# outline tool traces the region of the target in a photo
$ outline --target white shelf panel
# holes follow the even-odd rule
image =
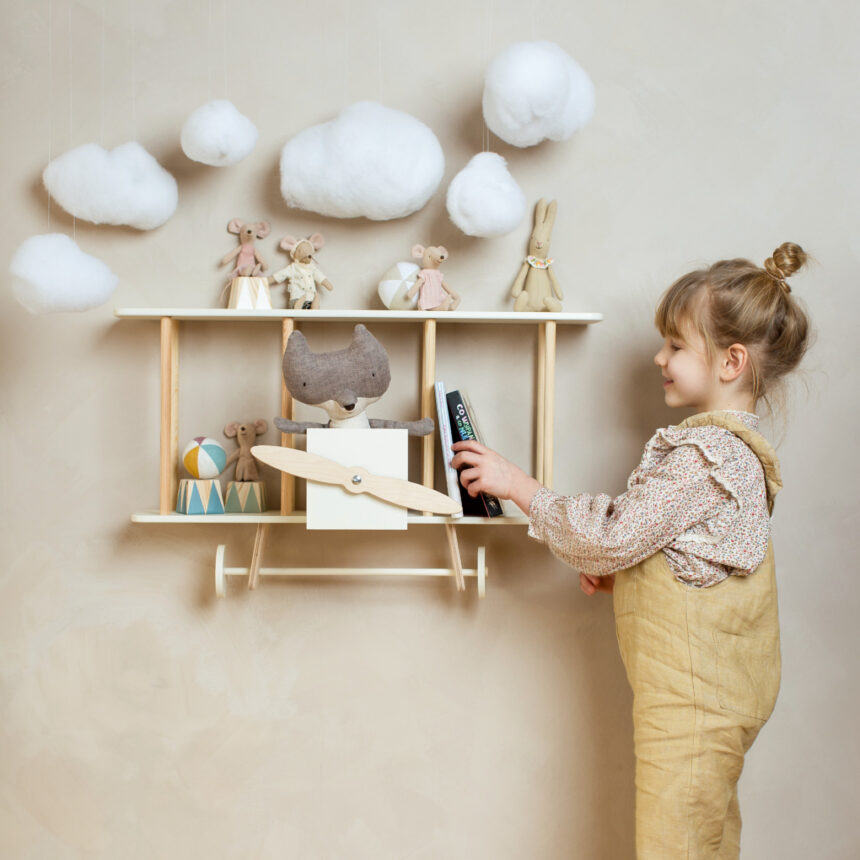
[[[178,524],[255,524],[266,523],[270,524],[285,523],[305,524],[307,515],[303,512],[287,515],[271,512],[260,514],[237,514],[231,513],[203,515],[190,515],[175,513],[161,514],[156,511],[144,511],[132,514],[131,521],[141,523]],[[477,517],[462,517],[454,519],[443,516],[424,516],[420,514],[410,514],[407,519],[409,525],[442,524],[450,522],[456,526],[465,525],[527,525],[529,521],[525,515],[505,516],[491,518]]]
[[[342,309],[336,310],[245,310],[202,308],[119,308],[114,311],[116,317],[122,319],[143,319],[154,320],[166,317],[178,320],[219,321],[235,320],[246,321],[268,321],[290,319],[298,321],[345,321],[410,322],[415,323],[430,320],[453,323],[517,324],[554,322],[560,324],[590,324],[602,321],[603,315],[599,313],[561,313],[463,311],[435,312],[423,311],[359,310]]]

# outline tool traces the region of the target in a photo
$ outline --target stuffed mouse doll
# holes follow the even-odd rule
[[[412,436],[424,436],[434,431],[434,422],[429,418],[407,422],[382,419],[369,419],[365,410],[385,393],[390,384],[390,372],[387,354],[381,344],[361,323],[354,328],[352,343],[346,349],[324,353],[313,353],[303,335],[295,330],[289,337],[283,359],[283,374],[287,389],[295,400],[324,409],[331,419],[327,423],[297,422],[278,417],[274,418],[274,423],[282,433],[302,434],[311,428],[365,428],[407,429]]]

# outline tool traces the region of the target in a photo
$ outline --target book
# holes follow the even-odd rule
[[[437,423],[442,454],[443,465],[446,479],[446,487],[448,495],[455,501],[462,503],[458,473],[450,463],[454,453],[451,449],[453,438],[449,412],[447,406],[446,392],[444,382],[438,381],[434,385],[436,399]],[[454,518],[463,516],[462,512],[453,515]]]
[[[459,389],[447,393],[446,397],[450,419],[452,436],[454,441],[466,441],[473,440],[482,442],[476,427],[474,410],[469,403],[467,398]],[[504,515],[500,500],[491,494],[481,493],[474,499],[460,483],[459,488],[464,514],[473,516],[494,517]]]

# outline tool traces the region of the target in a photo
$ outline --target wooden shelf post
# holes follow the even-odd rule
[[[547,488],[552,489],[553,483],[554,423],[555,377],[556,353],[556,324],[553,320],[542,325],[545,331],[544,338],[545,355],[544,364],[545,381],[544,386],[544,415],[543,422],[544,432],[543,483]]]
[[[161,514],[169,514],[175,510],[178,490],[178,465],[179,453],[178,430],[178,391],[179,347],[178,343],[179,325],[178,321],[170,317],[162,317],[160,328],[161,368],[160,456],[160,494],[159,509]]]
[[[535,477],[538,482],[543,484],[544,478],[545,411],[546,394],[545,387],[546,380],[545,367],[546,350],[545,345],[545,329],[543,324],[538,324],[536,384],[536,406],[535,415],[536,419],[535,434],[535,454],[534,463]]]
[[[295,506],[295,480],[293,475],[281,472],[281,487],[280,510],[281,515],[287,515],[293,513]],[[284,419],[292,420],[293,414],[293,400],[281,373],[281,414]],[[295,327],[294,319],[285,318],[282,323],[282,336],[281,359],[286,349],[287,342]],[[287,434],[281,433],[281,446],[294,447],[293,434]]]
[[[434,416],[435,394],[436,359],[436,320],[424,320],[423,328],[422,369],[421,392],[421,418]],[[433,489],[434,483],[434,454],[436,433],[432,433],[422,438],[422,484]]]

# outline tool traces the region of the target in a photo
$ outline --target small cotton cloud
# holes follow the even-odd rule
[[[450,183],[447,194],[447,209],[453,223],[468,235],[480,237],[495,237],[508,234],[520,224],[525,213],[526,203],[524,194],[508,170],[505,159],[498,154],[487,152],[475,155]]]
[[[18,302],[32,314],[89,310],[106,302],[114,292],[119,279],[103,261],[85,253],[69,236],[62,234],[44,234],[28,238],[18,247],[10,263],[13,293]]]
[[[496,56],[487,71],[483,96],[483,113],[488,128],[504,141],[519,147],[528,147],[547,139],[559,141],[564,140],[586,125],[594,113],[594,85],[585,71],[557,44],[548,41],[516,42]]]
[[[181,147],[189,159],[212,166],[229,166],[242,160],[254,149],[259,135],[257,127],[228,100],[214,100],[196,109],[190,114],[181,131]]]
[[[49,193],[71,215],[97,224],[126,225],[142,230],[152,229],[165,223],[177,209],[178,191],[175,179],[139,143],[131,141],[108,151],[93,142],[75,148],[52,160],[43,172],[43,181]]]
[[[375,220],[390,220],[404,217],[422,208],[439,187],[444,171],[444,157],[440,143],[431,129],[410,115],[373,102],[360,102],[347,107],[334,120],[302,130],[283,147],[280,162],[282,195],[289,206],[341,218],[365,217]]]

